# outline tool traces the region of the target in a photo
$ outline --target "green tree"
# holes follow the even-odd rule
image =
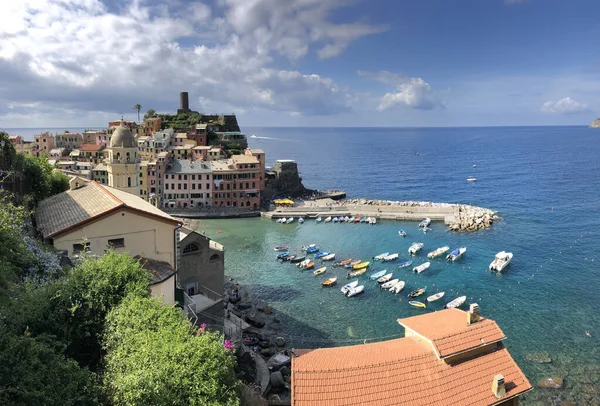
[[[49,179],[50,196],[60,193],[69,189],[70,185],[69,184],[69,178],[63,172],[56,170],[51,173]]]
[[[14,146],[9,138],[7,133],[0,131],[0,152],[3,156],[3,163],[1,167],[0,165],[0,170],[9,170],[12,166],[14,159],[16,155],[16,151]],[[2,175],[0,175],[0,182],[2,179]]]
[[[48,162],[47,155],[43,155],[39,157],[21,154],[17,154],[12,165],[13,170],[21,173],[24,177],[24,181],[30,191],[30,195],[33,204],[53,195],[64,191],[69,188],[68,178],[63,174],[53,174],[54,167]]]
[[[104,344],[107,352],[104,379],[105,392],[113,404],[144,405],[238,405],[239,400],[236,394],[237,383],[234,373],[235,360],[230,350],[225,349],[218,334],[208,332],[198,335],[190,333],[190,325],[179,309],[166,305],[154,298],[128,297],[108,314]]]
[[[140,121],[140,112],[142,108],[142,105],[140,104],[135,104],[133,108],[133,109],[137,110],[138,120],[139,123]]]
[[[154,117],[156,115],[156,111],[153,109],[148,109],[144,116],[144,119]]]

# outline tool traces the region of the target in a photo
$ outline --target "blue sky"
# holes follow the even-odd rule
[[[118,116],[135,119],[134,104],[164,112],[176,110],[179,91],[189,91],[191,108],[203,112],[236,112],[243,126],[450,126],[589,124],[600,112],[600,23],[600,1],[583,0],[431,0],[427,1],[357,0],[228,0],[202,1],[178,0],[23,0],[3,7],[0,25],[0,127],[99,126]]]

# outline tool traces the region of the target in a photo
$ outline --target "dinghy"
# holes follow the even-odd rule
[[[311,247],[307,249],[306,248],[306,253],[308,253],[309,254],[318,252],[320,248],[317,246],[313,246],[315,247]]]
[[[326,256],[330,254],[330,252],[328,251],[324,251],[322,252],[317,253],[314,255],[314,259],[318,259]]]
[[[431,219],[430,218],[426,218],[424,219],[419,223],[419,227],[426,227],[431,223]]]
[[[312,260],[311,262],[309,262],[305,265],[303,265],[305,266],[300,268],[304,269],[310,269],[314,268],[315,264]]]
[[[427,288],[427,285],[426,287],[417,289],[411,292],[408,296],[410,298],[414,298],[419,296],[425,293]]]
[[[322,282],[322,286],[327,287],[329,287],[335,285],[337,281],[337,276],[335,276],[333,277],[328,279]]]
[[[350,223],[351,222],[353,223],[355,219],[355,217],[353,216],[351,217],[346,221]]]
[[[318,269],[314,271],[313,270],[313,274],[316,276],[323,274],[326,271],[327,267],[322,267]]]
[[[474,177],[471,177],[467,178],[467,181],[470,182],[476,182],[477,180],[478,179]]]
[[[338,217],[334,217],[332,220],[333,223],[337,223],[339,221]]]
[[[296,264],[299,268],[304,269],[304,268],[307,264],[311,262],[311,260],[309,259],[305,259],[300,262]]]
[[[426,262],[414,268],[413,271],[417,273],[420,273],[426,270],[430,267],[431,263],[430,262]]]
[[[296,255],[292,254],[287,256],[286,256],[280,259],[282,262],[291,261],[296,258]]]
[[[278,259],[284,259],[282,258],[286,257],[290,255],[290,252],[288,251],[284,251],[286,252],[282,252],[275,257]]]
[[[303,261],[306,260],[306,255],[301,255],[303,256],[295,256],[292,258],[290,258],[290,262],[293,263],[298,263]]]
[[[282,223],[282,224],[286,222],[288,220],[284,217],[282,218],[281,218],[279,222]]]
[[[406,261],[398,265],[398,268],[403,268],[408,267],[412,265],[412,260],[407,260],[409,261]]]
[[[310,244],[308,245],[302,246],[301,250],[303,251],[307,251],[309,248],[313,248],[317,246],[316,244]]]
[[[322,259],[322,261],[329,261],[335,259],[336,254],[335,253],[331,253],[331,254],[323,256]]]
[[[348,272],[347,279],[358,276],[362,275],[366,272],[367,268],[363,268],[361,269],[355,270],[349,273]]]
[[[387,256],[382,259],[382,262],[388,262],[393,261],[399,258],[399,253],[395,253]]]
[[[324,222],[325,222],[327,223],[332,221],[332,217],[330,216],[326,218],[325,218]]]
[[[361,218],[362,217],[359,216],[355,217],[353,223],[359,223]]]
[[[437,293],[426,298],[427,302],[432,302],[438,300],[444,296],[445,292],[441,292]]]
[[[456,249],[449,254],[447,255],[446,259],[450,261],[455,261],[461,258],[467,250],[466,247],[462,247]]]
[[[288,251],[289,247],[290,246],[278,246],[274,248],[274,251]]]
[[[397,294],[401,291],[402,291],[405,286],[405,282],[403,281],[398,281],[397,283],[390,288],[390,292]]]
[[[381,270],[383,271],[379,271],[369,276],[369,277],[371,280],[375,280],[381,277],[386,274],[386,270]]]
[[[445,305],[444,308],[447,309],[460,307],[466,300],[466,296],[462,296],[453,300]]]
[[[303,224],[305,220],[304,219],[303,217],[300,217],[298,220],[299,223],[302,224]]]
[[[385,252],[385,253],[380,254],[374,257],[374,260],[378,260],[379,261],[383,259],[384,258],[389,255],[389,252]]]
[[[347,297],[351,297],[359,294],[363,292],[364,290],[364,285],[361,285],[354,288],[352,288],[348,291],[346,295]]]
[[[414,255],[422,249],[424,245],[423,243],[414,243],[409,247],[408,252],[410,255]]]
[[[353,261],[343,266],[346,268],[352,268],[356,265],[360,264],[363,261],[359,259]]]
[[[322,222],[323,221],[322,217],[317,217],[315,221],[317,224]]]
[[[366,222],[367,217],[365,216],[364,216],[360,218],[359,222],[362,223]]]
[[[368,261],[354,265],[353,268],[354,270],[358,270],[360,269],[367,268],[369,266],[370,262]]]
[[[446,253],[449,249],[448,245],[443,247],[437,248],[437,249],[427,254],[427,257],[431,259],[437,258],[438,257]]]
[[[375,225],[377,222],[376,218],[374,217],[372,217],[369,223],[372,225]]]
[[[350,263],[352,260],[353,259],[349,258],[347,259],[336,261],[333,264],[333,266],[344,266]]]
[[[388,289],[392,287],[397,283],[399,282],[399,279],[397,278],[384,283],[380,286],[383,289]]]
[[[423,303],[418,301],[409,301],[409,304],[414,307],[421,308],[426,308],[426,304]]]
[[[386,274],[377,279],[377,282],[381,284],[382,283],[384,283],[388,281],[393,277],[393,273],[390,273]]]
[[[407,233],[402,229],[401,228],[398,232],[399,236],[404,237],[408,236],[407,235]]]
[[[489,268],[491,271],[495,271],[500,272],[509,264],[513,257],[513,254],[508,252],[502,251],[498,253],[497,253],[494,260],[490,265]]]
[[[357,286],[359,282],[356,280],[354,281],[349,283],[345,285],[341,288],[341,292],[345,295],[349,290]]]

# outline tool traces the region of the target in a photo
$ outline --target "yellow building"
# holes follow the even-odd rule
[[[140,160],[138,156],[138,152],[137,143],[133,134],[125,125],[121,124],[120,126],[115,128],[110,141],[110,146],[108,150],[109,157],[105,161],[108,174],[108,186],[133,194],[135,196],[140,196],[139,172],[140,174]]]
[[[175,299],[176,248],[178,221],[142,199],[128,192],[105,186],[92,181],[87,184],[51,197],[40,202],[35,215],[37,227],[45,240],[59,250],[65,250],[71,255],[76,255],[85,249],[101,256],[109,247],[144,259],[143,264],[154,275],[151,287],[153,296],[163,296],[166,303],[174,303]]]

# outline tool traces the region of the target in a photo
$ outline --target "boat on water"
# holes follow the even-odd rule
[[[448,245],[443,247],[437,248],[437,249],[427,254],[427,258],[432,259],[436,258],[446,253],[449,249]]]
[[[431,219],[429,218],[425,218],[419,223],[419,227],[427,227],[431,223]]]
[[[410,255],[414,255],[420,251],[423,248],[424,244],[422,243],[414,243],[409,247],[408,252]]]
[[[371,280],[375,280],[385,275],[387,271],[385,270],[380,271],[376,272],[369,276],[369,277]]]
[[[307,264],[311,262],[311,259],[305,259],[300,262],[296,264],[299,268],[304,269],[304,268]]]
[[[377,282],[381,284],[384,283],[388,282],[393,276],[393,273],[388,273],[384,275],[377,279]]]
[[[354,270],[358,270],[360,269],[367,268],[369,266],[370,262],[368,261],[354,265],[353,268]]]
[[[282,218],[281,218],[277,220],[276,221],[276,222],[281,223],[285,223],[287,219],[284,217]]]
[[[474,163],[473,168],[476,168],[478,166],[475,164]]]
[[[405,285],[405,282],[400,280],[390,288],[389,291],[395,294],[397,294],[404,289]]]
[[[334,217],[332,220],[333,223],[337,223],[339,221],[338,217]]]
[[[426,308],[426,304],[418,301],[409,301],[409,304],[414,307],[421,308]]]
[[[315,262],[313,261],[311,261],[309,262],[299,268],[303,269],[313,269],[315,265]]]
[[[299,223],[302,224],[303,224],[305,220],[304,219],[303,217],[300,217],[298,220]]]
[[[444,306],[445,309],[456,308],[461,306],[466,300],[466,296],[461,296],[451,301]]]
[[[342,223],[340,222],[345,222],[345,217],[340,216],[338,219],[339,222]]]
[[[427,286],[423,287],[425,288],[420,288],[413,291],[407,296],[410,298],[414,298],[419,296],[425,293],[427,288]]]
[[[331,253],[331,254],[323,256],[322,259],[322,261],[329,261],[335,259],[336,254],[335,253]]]
[[[403,268],[408,267],[412,265],[412,260],[408,260],[398,265],[398,268]]]
[[[313,270],[313,274],[316,276],[323,274],[326,271],[327,267],[322,267],[318,269],[314,271]]]
[[[305,245],[301,247],[302,252],[303,251],[307,251],[310,248],[316,247],[317,245],[313,243],[314,244]]]
[[[420,273],[426,270],[430,267],[431,263],[430,262],[426,262],[414,268],[413,271],[416,273]]]
[[[438,300],[444,296],[445,292],[441,292],[437,293],[426,298],[427,302],[433,302],[437,300]]]
[[[431,228],[427,226],[426,226],[422,228],[423,232],[426,233],[431,230]]]
[[[324,222],[325,222],[327,223],[332,221],[332,217],[330,216],[326,218],[325,218]]]
[[[347,259],[336,261],[333,263],[333,266],[344,266],[348,264],[352,261],[352,258],[349,258]]]
[[[355,270],[348,273],[347,278],[350,278],[362,275],[365,273],[366,273],[367,268],[363,268],[361,269]]]
[[[289,247],[290,246],[276,246],[275,248],[274,246],[274,251],[288,251]]]
[[[497,253],[493,262],[489,265],[489,270],[494,271],[501,272],[511,261],[513,257],[513,254],[509,252],[502,251]]]
[[[388,289],[392,287],[397,283],[400,281],[398,280],[400,279],[396,278],[394,279],[393,279],[380,285],[381,288],[384,289]]]
[[[450,261],[455,261],[461,258],[467,250],[466,247],[460,247],[462,248],[457,248],[447,255],[446,259]]]
[[[358,216],[354,218],[353,223],[359,223],[361,218],[362,217]]]
[[[291,254],[282,258],[279,259],[283,262],[290,261],[291,261],[296,258],[296,256],[295,254]]]
[[[390,262],[395,260],[398,259],[399,255],[399,253],[395,253],[388,255],[383,258],[382,261],[383,262]]]
[[[399,236],[404,237],[408,236],[407,235],[407,233],[402,229],[401,228],[398,232]]]
[[[293,258],[291,256],[290,259],[289,259],[291,263],[299,263],[306,260],[306,255],[294,255]]]
[[[370,224],[375,225],[377,222],[376,218],[374,217],[372,217],[369,222]]]
[[[335,276],[326,280],[321,283],[323,287],[329,287],[335,285],[337,281],[337,276]]]
[[[281,259],[290,255],[290,252],[289,251],[286,251],[282,252],[276,256],[277,259]]]
[[[474,177],[471,177],[467,178],[467,181],[470,182],[476,182],[477,180],[478,179]]]
[[[355,280],[345,285],[341,288],[341,292],[345,295],[349,290],[357,286],[359,282],[357,281],[359,280]]]
[[[309,254],[318,252],[320,248],[317,246],[313,246],[315,247],[310,247],[306,249],[306,253],[308,253]]]
[[[351,297],[359,294],[363,292],[364,290],[364,285],[360,285],[350,289],[346,294],[347,297]]]
[[[367,218],[368,217],[364,216],[360,218],[359,222],[361,223],[365,223]]]
[[[331,253],[328,251],[324,251],[322,252],[317,253],[314,255],[314,259],[318,259],[328,255]]]
[[[349,263],[345,265],[344,264],[345,268],[352,268],[356,265],[360,264],[363,261],[359,259],[356,260],[352,261]]]
[[[315,221],[317,224],[322,222],[323,221],[322,217],[317,217]]]
[[[380,254],[374,257],[374,260],[378,260],[379,261],[383,259],[384,258],[389,255],[389,252],[385,252],[385,253]]]
[[[355,221],[355,217],[353,216],[351,217],[349,217],[347,221],[348,222],[353,222]]]

